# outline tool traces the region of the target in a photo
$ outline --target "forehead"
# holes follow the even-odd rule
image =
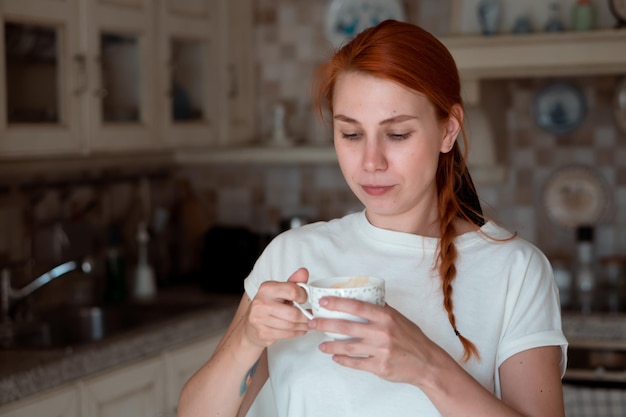
[[[333,97],[333,108],[334,112],[356,111],[360,109],[373,108],[389,112],[393,107],[394,111],[407,111],[414,112],[433,107],[428,99],[424,94],[408,88],[394,81],[359,72],[345,72],[338,77],[335,85]]]

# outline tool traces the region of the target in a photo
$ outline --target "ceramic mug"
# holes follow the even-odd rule
[[[310,305],[312,310],[313,315],[297,302],[293,302],[293,305],[300,309],[307,318],[312,319],[315,317],[324,318],[341,319],[362,322],[367,322],[363,318],[343,312],[328,310],[320,306],[319,302],[322,297],[329,296],[348,298],[369,302],[381,306],[385,305],[385,283],[383,279],[369,276],[343,276],[316,280],[307,284],[301,283],[296,284],[300,286],[307,292],[308,297],[307,301]],[[342,340],[349,339],[350,336],[334,333],[326,332],[327,335],[335,339]]]

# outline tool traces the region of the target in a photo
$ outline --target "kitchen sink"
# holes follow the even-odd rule
[[[96,342],[122,334],[168,321],[206,306],[195,304],[128,304],[115,306],[70,306],[57,308],[44,312],[39,320],[23,323],[18,323],[11,326],[10,337],[5,337],[0,344],[3,348],[17,349],[22,348],[56,348],[73,347]]]

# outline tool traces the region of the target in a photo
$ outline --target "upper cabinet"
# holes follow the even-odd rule
[[[88,149],[95,151],[108,151],[122,149],[142,149],[158,145],[159,140],[155,136],[156,129],[155,58],[155,33],[156,35],[154,0],[91,0],[79,3],[85,14],[84,25],[81,38],[83,42],[81,59],[85,58],[87,115],[85,135],[88,139]]]
[[[0,156],[40,156],[140,151],[218,145],[242,141],[252,137],[254,107],[251,54],[252,7],[250,1],[202,0],[4,0],[0,5],[2,24],[0,31]]]
[[[219,8],[214,0],[164,0],[160,2],[158,24],[158,64],[155,68],[159,78],[158,83],[160,126],[165,144],[172,147],[199,146],[217,142],[219,113],[218,100],[225,95],[220,90],[219,73],[220,65]]]
[[[82,138],[85,128],[84,98],[86,91],[86,57],[81,53],[78,1],[74,0],[6,0],[1,3],[2,10],[0,28],[0,152],[7,155],[63,153],[79,153],[85,149]]]

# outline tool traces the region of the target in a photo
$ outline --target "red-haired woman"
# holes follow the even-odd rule
[[[343,176],[366,210],[336,220],[312,224],[280,234],[264,251],[245,283],[246,292],[235,317],[214,355],[188,382],[180,397],[179,417],[242,415],[269,376],[278,416],[397,416],[498,416],[555,417],[564,416],[561,379],[565,368],[567,343],[561,330],[559,304],[550,265],[539,249],[484,218],[456,137],[463,131],[463,111],[458,71],[451,55],[437,39],[417,26],[388,20],[365,31],[339,50],[318,73],[318,111],[326,107],[332,117],[335,149]],[[307,320],[290,302],[304,302],[307,294],[295,283],[318,277],[371,274],[386,279],[386,305],[382,307],[349,299],[325,298],[325,308],[351,313],[369,320],[366,324],[326,319]],[[331,341],[324,337],[324,331],[349,334],[353,340]]]

